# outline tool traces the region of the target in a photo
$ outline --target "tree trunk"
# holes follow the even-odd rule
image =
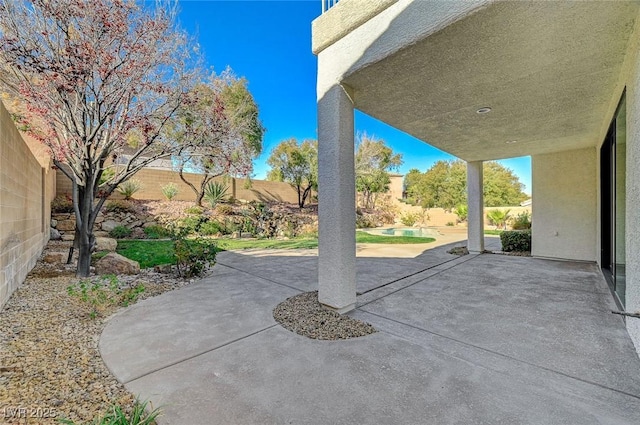
[[[74,244],[77,245],[79,255],[76,273],[76,277],[88,277],[90,273],[91,257],[93,252],[95,241],[95,237],[93,234],[94,211],[93,200],[93,188],[88,189],[83,186],[79,186],[74,181],[74,207],[76,218],[76,231]],[[93,181],[90,177],[86,181]]]

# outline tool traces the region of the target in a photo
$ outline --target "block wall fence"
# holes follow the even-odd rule
[[[50,203],[55,195],[55,176],[48,157],[35,141],[25,141],[18,131],[5,107],[0,102],[0,307],[4,305],[11,295],[24,281],[28,273],[34,266],[49,238],[50,232]],[[38,157],[33,154],[31,146]]]
[[[224,179],[220,177],[213,180],[225,183],[228,187],[227,194],[241,200],[252,201],[297,203],[297,191],[291,187],[288,183],[258,180],[251,180],[249,185],[245,179],[229,178]],[[162,192],[162,187],[170,183],[176,184],[178,188],[178,194],[172,199],[177,200],[194,201],[196,196],[192,189],[180,179],[178,173],[174,171],[161,169],[145,168],[136,173],[133,179],[141,183],[142,189],[134,194],[133,199],[150,200],[164,200],[165,198]],[[72,186],[70,181],[59,169],[56,173],[57,186],[57,194],[63,195],[72,193]],[[185,174],[186,179],[199,188],[200,176],[196,174]],[[111,197],[115,199],[122,198],[116,191]]]

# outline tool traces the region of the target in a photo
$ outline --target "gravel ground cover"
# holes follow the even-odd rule
[[[0,424],[55,424],[58,418],[68,418],[80,423],[87,423],[102,415],[114,404],[118,404],[126,410],[131,410],[135,398],[110,373],[103,363],[98,350],[98,340],[107,318],[122,307],[115,305],[102,305],[98,317],[91,318],[92,307],[78,298],[69,295],[67,288],[80,280],[75,277],[73,268],[62,265],[53,265],[39,262],[23,284],[12,296],[0,312]],[[141,283],[146,287],[137,300],[157,295],[190,283],[173,277],[146,270],[136,276],[119,276],[118,280],[123,287],[133,287]],[[51,243],[58,251],[61,243]]]
[[[375,328],[369,324],[338,313],[318,303],[318,294],[316,290],[291,297],[278,305],[273,312],[273,318],[286,329],[309,338],[323,340],[334,340],[355,338],[371,334],[376,332]]]

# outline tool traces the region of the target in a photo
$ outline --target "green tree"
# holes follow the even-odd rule
[[[520,182],[518,176],[514,172],[495,161],[491,161],[484,164],[484,204],[489,207],[500,206],[514,206],[529,198],[523,191],[524,185]]]
[[[355,157],[356,190],[362,194],[364,208],[374,208],[379,194],[388,191],[390,182],[389,170],[397,169],[402,163],[402,154],[394,154],[392,149],[385,144],[384,140],[380,139],[375,139],[364,134],[360,136],[356,146]]]
[[[408,199],[412,202],[426,208],[437,207],[452,209],[461,204],[467,204],[466,169],[466,163],[460,159],[453,161],[438,161],[430,169],[423,173],[416,169],[412,169],[405,177],[404,184]],[[504,206],[517,205],[528,197],[522,190],[524,186],[511,170],[494,161],[484,162],[484,200],[485,206]]]
[[[267,180],[278,181],[283,181],[288,183],[297,191],[299,208],[303,208],[308,199],[310,198],[312,190],[317,190],[318,162],[318,148],[316,140],[306,140],[299,142],[295,137],[281,142],[275,147],[267,160],[267,164],[272,167],[267,176]]]
[[[212,75],[207,82],[199,83],[190,93],[190,101],[181,108],[169,131],[170,136],[183,146],[177,157],[176,165],[181,180],[192,189],[196,196],[195,203],[201,207],[206,189],[214,178],[223,175],[248,176],[253,168],[253,159],[261,153],[264,128],[258,116],[258,107],[247,87],[247,81],[242,78],[237,78],[228,70],[218,76]],[[200,181],[194,183],[185,177],[185,172],[197,173]]]

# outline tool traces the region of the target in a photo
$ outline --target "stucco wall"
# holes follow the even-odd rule
[[[224,180],[228,187],[228,195],[245,201],[278,201],[292,203],[297,203],[297,193],[288,183],[256,180],[252,180],[249,186],[244,179],[231,179]],[[176,172],[167,170],[151,169],[146,168],[138,172],[133,178],[141,183],[142,189],[134,194],[133,199],[154,200],[164,200],[165,198],[162,192],[162,187],[173,181],[178,187],[178,193],[174,199],[190,201],[195,200],[195,194],[189,186],[184,183]],[[57,171],[57,194],[70,194],[72,190],[71,182],[65,175]],[[187,179],[199,187],[199,176],[195,174],[185,174]],[[117,199],[121,197],[116,193],[112,196]],[[222,178],[217,178],[216,181],[222,181]]]
[[[627,258],[626,275],[626,310],[632,312],[640,311],[640,254],[640,215],[638,211],[640,204],[640,56],[637,52],[637,48],[632,48],[632,67],[627,79],[626,101],[627,105],[627,144],[626,151],[627,155],[626,162],[627,167],[626,184],[626,249]],[[630,318],[627,321],[627,328],[640,355],[640,319]],[[636,27],[635,41],[638,46],[639,31]]]
[[[532,156],[532,197],[535,203],[532,214],[532,256],[591,261],[596,261],[597,219],[597,203],[596,148],[588,148],[541,155]]]
[[[4,106],[0,104],[0,307],[4,304],[15,290],[21,285],[28,273],[33,267],[49,237],[50,200],[55,190],[54,174],[49,166],[43,167],[33,154],[19,133]],[[48,165],[48,159],[42,158],[42,162]]]

